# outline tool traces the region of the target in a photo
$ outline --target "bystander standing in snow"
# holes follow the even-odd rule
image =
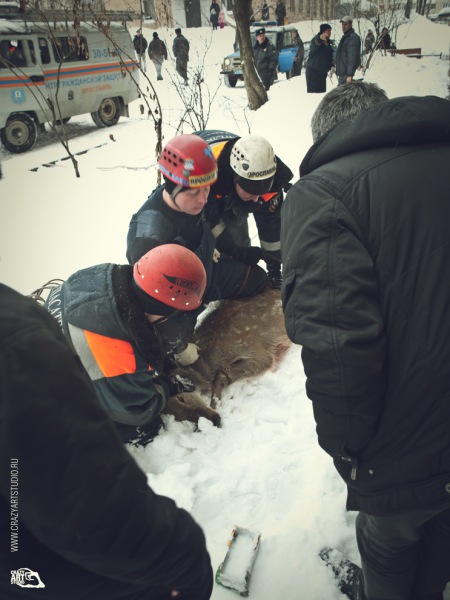
[[[291,339],[302,346],[302,357],[307,378],[306,391],[313,404],[319,443],[332,457],[336,468],[347,485],[347,509],[357,511],[356,532],[362,565],[353,583],[353,599],[372,600],[377,598],[439,600],[450,577],[450,310],[450,265],[448,261],[450,208],[448,197],[450,153],[450,102],[434,96],[389,99],[376,84],[354,82],[334,89],[323,98],[312,118],[313,145],[300,165],[300,178],[287,195],[282,214],[282,250],[285,286],[282,291],[287,331]]]
[[[138,29],[135,36],[133,40],[133,44],[137,55],[139,60],[139,65],[143,64],[142,65],[144,70],[146,70],[146,52],[148,44],[147,40],[143,35],[141,29]]]
[[[157,80],[163,80],[162,73],[162,65],[165,59],[167,61],[167,49],[165,44],[159,37],[157,32],[154,32],[152,41],[150,42],[148,50],[149,56],[153,63],[155,67],[157,74]]]

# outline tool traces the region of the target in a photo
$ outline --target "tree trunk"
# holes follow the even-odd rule
[[[409,19],[411,15],[412,4],[412,0],[407,0],[405,7],[405,18]]]
[[[268,101],[267,93],[256,71],[254,62],[253,51],[250,34],[250,16],[252,9],[251,0],[233,0],[232,6],[233,14],[236,24],[236,29],[239,46],[245,86],[250,110],[256,110]]]

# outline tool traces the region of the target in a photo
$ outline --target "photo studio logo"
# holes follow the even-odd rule
[[[11,583],[23,588],[45,588],[45,585],[40,578],[38,573],[28,568],[22,568],[11,571]]]

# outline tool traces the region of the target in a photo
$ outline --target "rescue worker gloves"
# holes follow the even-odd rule
[[[249,266],[256,266],[263,257],[263,250],[259,247],[255,247],[252,246],[248,247],[237,247],[232,256],[232,258]]]
[[[199,350],[198,346],[193,343],[189,343],[186,347],[182,352],[174,354],[174,359],[177,365],[177,366],[184,367],[191,365],[198,360],[199,356],[198,350]]]

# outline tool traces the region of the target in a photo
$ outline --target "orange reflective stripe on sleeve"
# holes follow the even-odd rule
[[[104,336],[84,330],[86,340],[93,355],[100,369],[105,377],[112,377],[121,375],[127,373],[136,373],[136,360],[134,351],[130,342],[125,341]]]

